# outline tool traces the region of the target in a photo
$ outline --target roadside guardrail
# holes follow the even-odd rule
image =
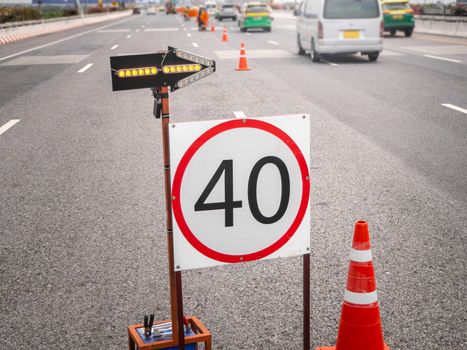
[[[455,16],[447,15],[449,16],[437,15],[415,15],[415,32],[420,33],[443,35],[458,37],[462,37],[467,38],[467,16]]]
[[[122,11],[94,14],[82,16],[76,16],[56,18],[44,20],[39,20],[15,22],[0,24],[0,44],[5,44],[14,41],[45,34],[78,27],[91,24],[102,22],[113,19],[116,19],[131,15],[133,11],[129,10],[127,11]]]

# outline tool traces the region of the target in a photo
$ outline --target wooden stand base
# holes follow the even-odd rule
[[[142,328],[144,324],[135,324],[137,325],[128,326],[128,350],[151,350],[172,348],[178,346],[178,341],[173,339],[150,342],[151,343],[145,343],[137,331],[138,328]],[[212,335],[198,319],[194,316],[187,317],[189,325],[195,334],[195,335],[185,337],[185,344],[195,344],[197,349],[197,343],[202,343],[203,341],[205,350],[211,350],[212,346]],[[170,322],[169,320],[155,322],[155,324],[160,324]]]

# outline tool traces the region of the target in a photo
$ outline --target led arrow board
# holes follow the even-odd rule
[[[309,205],[310,183],[309,171],[310,121],[307,114],[275,117],[179,123],[170,124],[170,155],[172,182],[172,198],[175,271],[280,257],[285,257],[310,253],[310,222]]]
[[[112,91],[128,90],[146,88],[155,88],[163,86],[168,86],[173,91],[182,88],[203,78],[215,72],[215,61],[175,48],[169,47],[167,51],[162,51],[157,53],[119,56],[110,57],[112,80]]]

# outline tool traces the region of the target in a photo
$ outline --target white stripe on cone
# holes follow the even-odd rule
[[[376,290],[372,292],[368,293],[357,293],[346,290],[344,294],[344,301],[354,304],[359,305],[366,305],[374,303],[378,301],[377,295],[377,291]]]
[[[372,255],[371,250],[357,250],[352,248],[351,251],[350,256],[350,260],[354,261],[355,262],[371,262],[372,260]]]

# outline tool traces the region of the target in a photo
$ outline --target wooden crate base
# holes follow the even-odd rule
[[[173,339],[156,341],[149,343],[144,343],[137,331],[138,328],[142,328],[144,324],[135,324],[137,325],[128,326],[128,350],[148,350],[165,349],[175,347],[178,345],[178,339]],[[212,336],[205,326],[194,316],[187,317],[189,325],[195,334],[195,335],[185,337],[185,344],[195,344],[204,342],[205,346],[205,350],[211,350],[212,346]],[[169,320],[155,322],[155,324],[160,324],[170,322]]]

